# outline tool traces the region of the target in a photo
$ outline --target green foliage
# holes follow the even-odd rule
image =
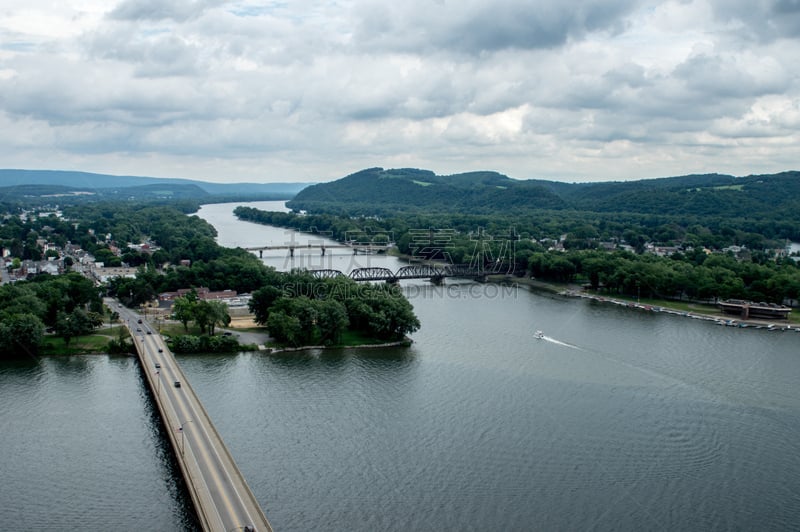
[[[73,337],[86,334],[103,323],[102,302],[98,291],[90,280],[76,273],[70,273],[60,276],[39,275],[31,280],[0,286],[0,352],[15,352],[36,353],[42,345],[44,327],[52,327],[68,343]]]
[[[135,348],[127,331],[127,328],[123,327],[117,327],[118,334],[117,338],[113,338],[107,343],[106,350],[112,354],[120,354],[135,353]]]
[[[215,331],[216,326],[227,326],[230,322],[230,317],[228,313],[227,307],[224,303],[217,301],[211,301],[201,300],[197,302],[194,312],[194,321],[200,328],[203,333],[208,332],[208,334],[213,336]]]
[[[175,299],[173,303],[173,318],[182,323],[186,332],[188,332],[188,324],[191,320],[197,325],[202,333],[207,333],[213,336],[217,326],[227,326],[230,322],[230,318],[227,307],[224,303],[217,301],[208,301],[198,299],[196,291],[193,290],[188,293]]]
[[[333,230],[336,239],[343,238],[335,224],[319,219],[324,215],[365,218],[364,224],[387,226],[381,221],[403,218],[406,224],[391,223],[391,228],[400,240],[404,225],[414,228],[451,227],[465,231],[497,224],[505,230],[512,226],[537,238],[557,238],[562,234],[572,234],[569,244],[575,247],[592,247],[585,236],[587,227],[601,239],[620,238],[625,230],[651,236],[661,242],[688,240],[697,237],[689,227],[700,225],[710,230],[706,239],[701,238],[695,243],[716,248],[745,243],[749,248],[774,247],[769,241],[788,239],[800,241],[800,172],[741,177],[712,174],[623,182],[587,183],[564,183],[536,180],[518,181],[491,172],[437,177],[425,170],[386,170],[375,168],[362,171],[330,183],[325,183],[306,188],[288,204],[294,209],[303,209],[312,214],[304,222],[286,214],[274,215],[271,224],[301,229]],[[243,210],[236,213],[244,219],[252,219],[252,214]],[[760,235],[762,242],[754,241],[747,235]],[[421,187],[413,181],[421,181],[432,185]]]
[[[708,255],[700,250],[699,254],[690,253],[684,256],[662,257],[648,254],[638,255],[626,252],[575,251],[561,252],[535,253],[530,260],[532,274],[538,278],[560,282],[571,281],[581,274],[592,288],[620,294],[665,299],[678,299],[709,300],[730,298],[781,303],[786,300],[797,300],[800,296],[800,267],[792,261],[772,262],[761,264],[738,260],[729,255],[719,254]]]
[[[370,168],[333,182],[313,185],[299,192],[288,205],[294,209],[314,210],[346,201],[349,209],[358,206],[378,205],[406,211],[435,208],[449,211],[493,212],[497,210],[522,207],[529,208],[564,208],[564,201],[546,187],[534,182],[524,182],[516,181],[495,172],[476,172],[447,176],[438,176],[427,170]],[[334,203],[330,198],[338,198]]]
[[[269,310],[272,306],[283,294],[282,290],[275,286],[271,285],[267,285],[255,291],[251,294],[251,298],[248,304],[250,312],[254,314],[254,322],[261,324],[266,324],[269,318]]]
[[[241,350],[241,346],[235,338],[228,336],[206,336],[182,335],[170,338],[169,342],[171,350],[176,353],[217,353],[236,352]]]
[[[4,314],[0,324],[0,356],[7,357],[26,355],[36,355],[43,343],[44,331],[44,325],[38,316],[28,313],[21,313],[17,314]]]
[[[172,309],[172,318],[182,323],[185,331],[188,332],[188,323],[194,319],[194,312],[198,301],[196,290],[192,290],[184,296],[177,297],[173,302]]]
[[[399,289],[385,285],[360,284],[348,278],[326,279],[316,279],[306,272],[296,271],[276,275],[273,285],[266,286],[255,293],[250,305],[258,323],[265,325],[274,339],[280,343],[293,346],[308,345],[337,345],[341,340],[342,333],[348,329],[360,331],[372,338],[387,340],[400,339],[419,328],[420,324],[410,304]]]
[[[72,338],[88,334],[95,328],[95,322],[86,311],[76,308],[69,312],[63,311],[58,311],[55,326],[55,332],[63,339],[67,348]]]

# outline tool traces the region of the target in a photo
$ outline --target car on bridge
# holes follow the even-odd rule
[[[174,387],[179,388],[181,387],[181,382],[179,380],[175,380],[177,381],[174,381]]]

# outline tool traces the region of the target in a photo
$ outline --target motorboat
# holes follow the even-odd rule
[[[541,330],[537,330],[534,334],[534,338],[539,339],[544,339],[544,335],[542,331]]]

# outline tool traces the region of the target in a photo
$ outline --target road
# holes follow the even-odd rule
[[[119,306],[116,302],[107,300],[107,304],[116,310],[130,329],[146,374],[185,477],[200,520],[205,530],[213,531],[244,530],[271,531],[271,527],[212,422],[163,339],[151,325],[136,312]]]

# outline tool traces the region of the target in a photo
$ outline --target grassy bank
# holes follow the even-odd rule
[[[116,325],[111,328],[103,328],[98,330],[91,334],[72,338],[68,344],[60,337],[49,335],[45,336],[40,353],[44,355],[72,355],[85,354],[106,353],[108,344],[111,339],[115,339],[119,337],[119,329],[122,328],[124,337],[129,336],[126,330],[120,325]]]

